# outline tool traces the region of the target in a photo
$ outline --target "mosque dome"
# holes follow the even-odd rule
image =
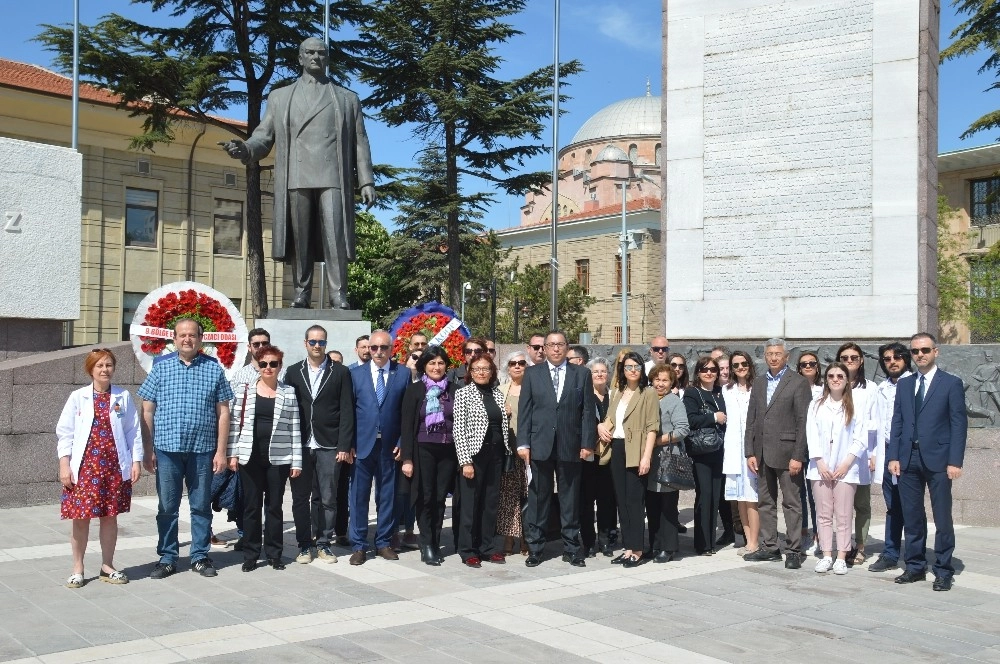
[[[574,135],[571,144],[627,136],[661,136],[661,97],[648,95],[625,99],[606,106],[587,120]]]

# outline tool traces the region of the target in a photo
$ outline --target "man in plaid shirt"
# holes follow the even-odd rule
[[[178,355],[154,365],[137,393],[143,401],[142,418],[146,471],[156,473],[156,486],[159,499],[157,518],[158,536],[157,552],[160,558],[149,576],[154,579],[164,578],[176,572],[179,549],[178,523],[183,484],[187,485],[191,517],[191,568],[203,576],[214,577],[217,573],[208,555],[211,529],[211,476],[225,470],[230,417],[230,402],[234,395],[218,362],[200,353],[203,329],[195,319],[181,318],[174,325],[174,341]]]

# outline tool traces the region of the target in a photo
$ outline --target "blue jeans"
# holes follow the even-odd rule
[[[212,462],[214,453],[180,453],[156,451],[156,486],[159,500],[157,518],[158,538],[157,551],[161,563],[176,565],[179,553],[178,524],[183,485],[186,484],[190,506],[191,532],[190,559],[192,563],[207,557],[210,545],[212,516],[211,505]]]

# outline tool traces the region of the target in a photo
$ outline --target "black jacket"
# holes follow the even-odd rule
[[[300,411],[302,445],[307,448],[310,437],[315,433],[317,444],[324,448],[335,448],[341,452],[350,452],[355,434],[355,411],[352,380],[349,370],[341,364],[327,361],[327,366],[321,378],[315,399],[311,396],[309,371],[306,359],[289,366],[285,373],[285,382],[295,389]]]

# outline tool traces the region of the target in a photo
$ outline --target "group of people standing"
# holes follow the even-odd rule
[[[809,535],[816,535],[820,559],[815,571],[845,574],[849,565],[865,562],[871,483],[882,484],[888,510],[884,550],[871,571],[895,569],[906,527],[906,570],[896,581],[904,584],[925,578],[923,488],[930,488],[936,528],[935,590],[948,590],[953,580],[950,482],[960,476],[966,438],[961,380],[936,368],[937,342],[926,333],[878,349],[885,381],[877,386],[865,376],[863,351],[854,343],[844,344],[824,370],[816,353],[800,352],[795,372],[782,339],[767,341],[763,376],[749,353],[718,348],[696,360],[690,376],[685,356],[670,353],[665,337],[652,339],[648,360],[626,348],[613,362],[568,344],[563,332],[536,335],[498,366],[492,340],[468,338],[460,367],[454,369],[444,348],[413,338],[406,365],[391,359],[392,338],[382,329],[358,340],[360,361],[348,367],[326,345],[326,330],[316,324],[305,331],[306,359],[284,368],[284,354],[261,328],[250,331],[251,362],[228,383],[219,364],[201,352],[202,329],[195,319],[180,319],[173,330],[177,353],[155,364],[138,392],[143,404],[137,408],[126,391],[111,384],[116,359],[109,349],[94,349],[84,363],[94,383],[71,394],[58,425],[63,518],[73,519],[73,572],[66,585],[80,588],[90,518],[101,519],[102,581],[127,584],[128,577],[113,566],[117,514],[128,511],[132,485],[145,470],[157,474],[159,559],[149,576],[161,579],[178,571],[178,513],[183,484],[191,506],[191,568],[203,576],[215,576],[210,549],[212,475],[228,469],[239,473],[243,494],[243,572],[257,569],[261,555],[273,569],[282,570],[282,504],[286,485],[290,485],[299,563],[338,561],[332,546],[351,546],[350,564],[362,565],[370,554],[396,561],[400,547],[418,547],[424,564],[440,566],[446,501],[452,495],[452,542],[464,565],[503,564],[519,542],[527,567],[539,566],[549,534],[559,529],[563,561],[579,568],[599,553],[628,569],[648,560],[668,563],[679,551],[678,491],[659,471],[689,459],[695,492],[693,545],[696,554],[709,555],[734,542],[748,561],[781,561],[790,569],[800,568]],[[777,506],[779,490],[787,528],[784,558],[778,543]],[[368,511],[373,489],[378,514],[373,547],[369,540]]]

